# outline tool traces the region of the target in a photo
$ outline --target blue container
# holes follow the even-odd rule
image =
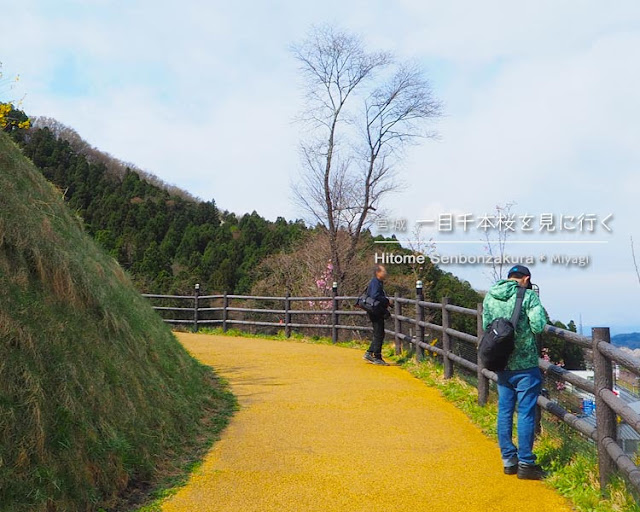
[[[582,404],[582,409],[585,416],[592,416],[595,410],[595,401],[591,399],[583,399]]]

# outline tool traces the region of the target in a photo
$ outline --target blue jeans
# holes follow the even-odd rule
[[[536,458],[532,451],[535,433],[535,420],[537,399],[540,393],[542,385],[542,376],[538,367],[525,370],[511,371],[507,370],[498,372],[498,417],[497,428],[498,440],[504,465],[509,466],[519,462],[523,464],[535,464]],[[518,448],[513,444],[513,420],[516,404],[518,411]]]

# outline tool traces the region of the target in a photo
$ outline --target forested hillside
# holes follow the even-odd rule
[[[13,136],[21,145],[24,153],[48,179],[58,187],[68,204],[84,221],[87,231],[129,271],[142,291],[186,292],[198,281],[208,291],[248,292],[254,280],[253,270],[265,256],[289,247],[301,238],[306,228],[301,221],[291,222],[279,217],[275,222],[267,221],[255,212],[240,216],[219,210],[213,201],[199,201],[151,182],[135,170],[127,168],[119,175],[109,169],[109,156],[95,152],[87,153],[47,127],[34,127],[29,132],[15,131]],[[220,194],[231,193],[223,190]]]

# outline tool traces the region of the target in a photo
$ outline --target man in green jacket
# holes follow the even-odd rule
[[[526,266],[516,265],[509,270],[508,279],[499,281],[491,287],[483,301],[483,326],[485,330],[491,322],[498,318],[511,318],[514,309],[518,286],[527,288],[523,300],[521,312],[515,332],[515,347],[508,361],[506,369],[498,372],[498,414],[497,433],[505,474],[517,474],[518,478],[538,480],[544,477],[543,469],[536,463],[536,458],[532,451],[535,433],[536,404],[542,385],[542,376],[538,366],[539,355],[535,335],[542,332],[549,319],[538,296],[531,288],[531,272]],[[513,444],[513,416],[517,405],[518,411],[518,448]]]

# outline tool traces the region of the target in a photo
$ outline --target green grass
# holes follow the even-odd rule
[[[271,334],[249,333],[236,328],[229,329],[225,332],[222,328],[204,328],[197,331],[202,334],[217,335],[223,335],[239,337],[268,339],[279,340],[291,340],[304,343],[331,345],[347,348],[361,348],[369,345],[370,341],[366,340],[361,341],[357,340],[341,341],[334,344],[330,337],[320,336],[308,336],[298,332],[291,332],[291,336],[287,338],[284,330],[280,330],[277,334]]]
[[[5,134],[0,134],[0,349],[0,510],[12,512],[126,510],[134,502],[143,502],[154,490],[181,479],[217,436],[234,410],[235,402],[227,387],[210,368],[192,358],[141,296],[115,261],[101,250],[83,230],[82,221],[63,204],[62,193],[46,181]]]
[[[640,512],[640,507],[630,485],[620,476],[615,476],[608,488],[608,497],[603,497],[599,491],[596,449],[594,444],[577,433],[562,422],[545,414],[542,421],[542,434],[536,442],[535,451],[540,462],[550,474],[545,483],[568,499],[578,512]],[[482,432],[497,443],[497,406],[495,390],[491,390],[489,403],[484,408],[478,405],[474,378],[459,371],[452,379],[445,379],[442,365],[430,357],[419,363],[406,354],[396,357],[392,346],[385,345],[384,352],[385,358],[394,361],[429,386],[438,389],[445,398],[463,411]],[[284,331],[274,335],[249,334],[239,330],[229,330],[226,334],[220,329],[203,329],[202,333],[285,340]],[[291,340],[309,343],[331,344],[331,339],[324,337],[308,337],[292,331]],[[349,341],[335,344],[342,347],[364,349],[369,342]]]

